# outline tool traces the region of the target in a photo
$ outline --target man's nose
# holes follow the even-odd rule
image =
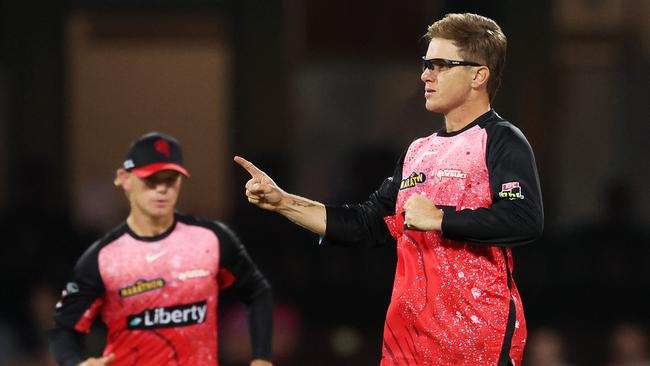
[[[165,182],[159,182],[155,184],[155,190],[159,192],[164,192],[169,188],[169,184],[168,184]]]
[[[424,82],[433,80],[435,77],[435,72],[432,70],[428,68],[426,68],[422,71],[421,76],[421,80]]]

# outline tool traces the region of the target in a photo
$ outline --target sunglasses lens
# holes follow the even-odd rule
[[[423,59],[422,62],[422,70],[428,69],[436,72],[447,66],[447,65],[443,59]]]

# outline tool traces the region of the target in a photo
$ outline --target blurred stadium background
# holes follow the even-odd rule
[[[276,301],[275,347],[277,365],[378,365],[384,314],[389,300],[395,263],[394,248],[356,249],[318,248],[317,238],[280,217],[249,206],[242,193],[246,175],[230,161],[235,153],[252,160],[290,191],[330,203],[363,201],[392,170],[394,163],[411,139],[441,127],[441,118],[424,111],[419,59],[427,47],[421,38],[428,24],[449,12],[475,12],[496,19],[510,39],[505,78],[493,107],[523,130],[535,149],[544,192],[547,226],[540,242],[515,249],[515,274],[525,304],[530,340],[524,365],[648,365],[648,329],[650,322],[650,202],[649,183],[650,129],[650,0],[461,1],[189,0],[100,0],[39,2],[3,0],[1,4],[0,71],[0,289],[0,366],[50,365],[41,334],[50,325],[52,307],[78,256],[91,242],[124,219],[128,207],[111,182],[129,141],[148,130],[161,130],[180,138],[193,179],[184,186],[180,210],[223,220],[237,231],[274,286]],[[221,309],[221,352],[224,366],[246,364],[247,342],[242,309],[225,292]],[[100,351],[102,331],[100,326],[87,343],[88,352]]]

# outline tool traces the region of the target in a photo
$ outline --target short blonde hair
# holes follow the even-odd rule
[[[466,61],[473,61],[487,66],[490,71],[490,77],[488,81],[487,89],[490,100],[494,98],[500,85],[506,57],[507,39],[499,26],[494,20],[480,15],[469,13],[451,13],[430,25],[424,37],[429,41],[434,38],[440,38],[450,40],[459,48],[459,54]]]

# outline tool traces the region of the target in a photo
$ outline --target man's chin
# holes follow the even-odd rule
[[[425,103],[425,109],[430,112],[438,113],[442,113],[440,106],[432,103],[426,102]]]
[[[450,104],[444,104],[439,101],[435,101],[437,102],[427,100],[426,102],[425,100],[425,109],[430,112],[444,114],[442,115],[446,115],[451,109],[452,108]]]
[[[173,215],[174,210],[173,209],[165,208],[154,208],[149,211],[149,214],[152,218],[157,219],[161,219],[166,218]]]

